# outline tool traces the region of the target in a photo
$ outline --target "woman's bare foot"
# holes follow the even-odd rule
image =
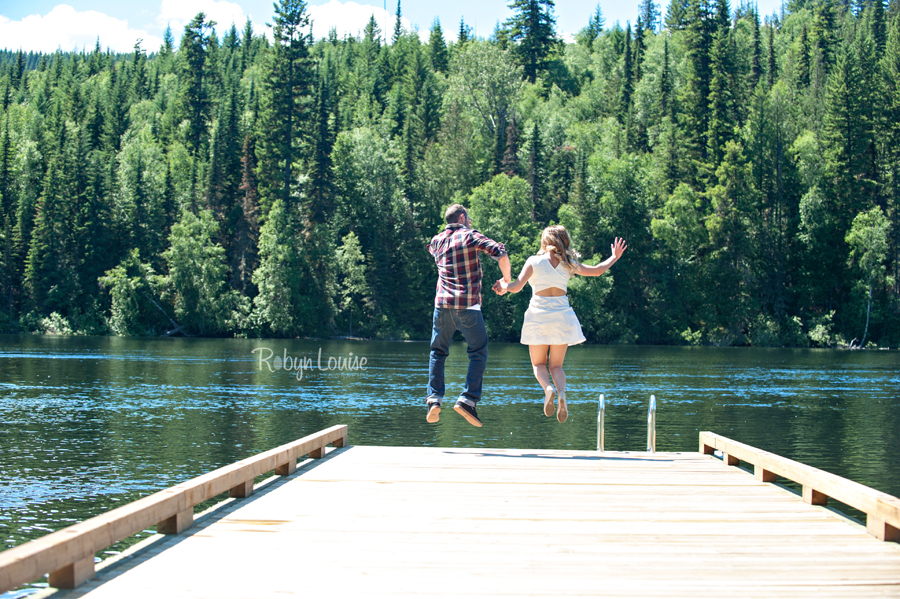
[[[544,409],[544,414],[548,417],[552,417],[555,409],[553,397],[556,390],[552,385],[548,385],[545,390]]]
[[[560,423],[563,423],[567,420],[568,414],[567,406],[565,396],[565,392],[563,391],[558,393],[558,397],[559,405],[557,413],[557,418]]]

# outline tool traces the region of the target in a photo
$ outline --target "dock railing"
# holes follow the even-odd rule
[[[900,499],[839,476],[727,438],[711,432],[701,432],[699,436],[700,453],[712,454],[720,450],[724,464],[737,466],[741,461],[753,465],[756,479],[763,482],[775,482],[778,476],[802,485],[802,498],[805,503],[813,505],[826,505],[829,497],[866,513],[866,526],[869,533],[880,540],[900,542]]]
[[[344,447],[348,441],[347,425],[337,425],[197,477],[59,531],[0,553],[0,593],[35,580],[49,573],[49,586],[57,588],[74,588],[94,576],[94,553],[154,525],[161,534],[177,534],[193,525],[193,507],[226,491],[235,498],[249,497],[253,492],[255,477],[274,470],[276,475],[287,476],[296,471],[298,458],[307,455],[314,459],[325,457],[325,446]]]

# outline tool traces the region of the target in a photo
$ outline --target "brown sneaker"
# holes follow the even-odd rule
[[[476,408],[460,401],[454,405],[454,410],[461,415],[471,424],[476,427],[482,427],[482,421],[478,418]]]
[[[434,402],[427,405],[427,409],[426,422],[431,423],[435,423],[439,421],[439,416],[441,409],[441,404],[438,402]]]

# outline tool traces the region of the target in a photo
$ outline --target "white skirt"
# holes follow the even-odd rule
[[[521,338],[521,343],[528,345],[575,345],[585,342],[585,338],[574,310],[569,305],[568,296],[548,297],[533,295],[524,317]]]

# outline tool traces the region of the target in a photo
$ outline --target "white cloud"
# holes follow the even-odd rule
[[[339,39],[345,35],[361,36],[371,16],[374,15],[384,38],[389,39],[393,32],[396,16],[382,8],[359,4],[353,1],[341,2],[337,0],[330,0],[328,3],[316,6],[309,6],[308,10],[313,23],[313,32],[317,40],[326,37],[331,28],[336,28]],[[409,20],[401,16],[401,23],[405,29],[410,30],[412,25]]]
[[[120,20],[93,10],[79,12],[69,5],[59,4],[44,16],[37,14],[27,16],[18,22],[0,15],[0,45],[7,49],[51,53],[59,49],[66,51],[88,49],[93,49],[99,36],[101,46],[104,50],[108,47],[115,52],[131,52],[137,39],[143,39],[142,46],[145,50],[156,51],[162,43],[161,38],[151,35],[144,30],[130,28],[127,20]]]
[[[221,37],[234,23],[240,31],[248,17],[238,4],[224,0],[162,0],[160,11],[157,21],[163,29],[168,25],[172,28],[173,36],[176,40],[180,39],[184,28],[198,13],[203,12],[207,20],[216,22],[216,30]]]

